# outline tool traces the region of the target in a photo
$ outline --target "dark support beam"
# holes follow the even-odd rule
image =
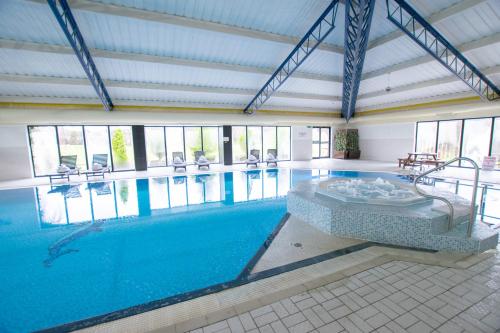
[[[47,0],[49,5],[64,33],[75,53],[104,107],[107,111],[111,111],[113,107],[113,104],[109,95],[99,74],[89,51],[72,13],[66,0]]]
[[[147,170],[147,158],[146,153],[145,132],[144,125],[133,125],[132,127],[133,143],[134,151],[135,171],[143,171]]]
[[[388,19],[444,66],[464,82],[483,99],[491,101],[500,99],[500,89],[493,83],[481,72],[457,49],[429,23],[408,4],[403,0],[386,0],[388,16]]]
[[[339,0],[333,0],[330,4],[305,35],[297,45],[260,90],[257,94],[245,108],[244,112],[248,114],[252,114],[262,106],[272,95],[294,72],[308,57],[329,34],[335,27],[335,21]]]
[[[374,8],[375,0],[346,0],[345,7],[345,26],[344,53],[343,93],[341,114],[347,121],[354,115],[362,73]]]
[[[224,165],[232,165],[232,126],[223,125],[223,153],[224,157],[223,159]]]

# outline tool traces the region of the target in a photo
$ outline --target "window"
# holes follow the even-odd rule
[[[326,158],[330,157],[330,127],[313,127],[312,132],[312,142],[313,140],[312,157],[315,158]]]
[[[166,152],[164,127],[145,127],[146,154],[147,158],[147,163],[148,167],[166,166]]]
[[[263,127],[263,150],[262,154],[263,154],[261,159],[264,160],[266,159],[267,153],[269,149],[277,149],[276,144],[277,144],[276,139],[277,141],[276,134],[276,127]]]
[[[59,164],[59,156],[56,132],[56,128],[53,126],[29,126],[29,134],[31,151],[35,176],[42,176],[55,172]]]
[[[135,168],[134,154],[133,143],[132,130],[131,126],[110,126],[111,142],[113,162],[113,166],[115,171],[124,170],[131,170]]]
[[[436,149],[437,122],[421,122],[417,124],[417,135],[416,146],[415,150],[418,152],[435,153]]]
[[[262,127],[258,126],[248,126],[247,129],[248,152],[247,156],[249,156],[252,150],[258,150],[259,152],[259,159],[262,159],[263,154],[262,149]]]
[[[194,163],[195,159],[195,151],[202,151],[202,146],[201,127],[184,127],[185,143],[185,152],[186,154],[185,158],[187,163]]]
[[[203,151],[205,152],[205,156],[210,162],[215,163],[219,163],[219,127],[202,127],[202,135]]]
[[[76,162],[76,166],[82,170],[87,169],[87,165],[86,158],[84,141],[83,126],[58,126],[57,129],[59,145],[60,153],[61,156],[65,156],[76,155],[77,157]]]
[[[238,163],[246,160],[247,156],[247,149],[246,130],[246,126],[232,126],[232,152],[233,162]]]
[[[484,157],[489,155],[500,157],[500,132],[495,125],[497,118],[475,118],[471,119],[446,120],[429,122],[421,122],[417,123],[416,139],[415,150],[421,152],[437,152],[440,159],[444,160],[448,160],[458,157],[468,157],[472,159],[481,167]],[[460,161],[459,165],[463,167],[472,167],[467,161]],[[497,164],[496,168],[500,169],[500,161],[497,160]]]
[[[167,160],[169,165],[173,164],[173,159],[172,154],[175,152],[180,152],[184,153],[183,127],[165,127],[166,137],[167,152],[168,152]]]
[[[500,170],[500,118],[495,118],[494,121],[494,126],[492,142],[491,153],[492,156],[496,156],[497,160],[496,168]]]
[[[438,139],[438,147],[437,152],[440,159],[445,160],[449,160],[454,158],[460,156],[460,145],[462,126],[462,120],[455,120],[453,121],[443,121],[439,122]]]
[[[489,155],[490,136],[491,134],[492,118],[485,118],[481,119],[468,119],[464,121],[462,156],[472,158],[480,167],[484,157]],[[462,165],[469,166],[469,163],[463,161]]]
[[[277,149],[278,157],[276,157],[280,160],[290,160],[291,156],[290,157],[291,143],[291,128],[289,127],[278,127],[277,130]]]
[[[86,147],[87,151],[87,159],[89,164],[89,168],[92,168],[93,158],[94,154],[106,154],[108,157],[108,167],[112,167],[111,163],[110,146],[108,127],[106,126],[84,126]]]

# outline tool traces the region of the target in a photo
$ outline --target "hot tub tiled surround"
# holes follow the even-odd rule
[[[460,197],[453,195],[452,202],[455,208],[454,226],[451,231],[447,231],[448,219],[448,214],[443,203],[436,200],[417,200],[413,203],[403,205],[371,204],[367,202],[351,202],[328,196],[325,190],[329,187],[323,182],[332,182],[332,180],[322,181],[315,180],[300,183],[288,193],[287,198],[288,213],[312,225],[325,233],[341,237],[353,238],[389,244],[427,249],[469,253],[478,253],[496,247],[498,242],[498,233],[479,222],[475,223],[471,238],[466,237],[468,217],[467,201]]]

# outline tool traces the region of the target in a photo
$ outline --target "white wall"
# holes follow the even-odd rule
[[[380,161],[389,161],[394,162],[399,158],[407,156],[407,153],[414,151],[415,123],[391,123],[389,124],[358,125],[359,139],[361,154],[361,159]]]
[[[29,146],[27,136],[27,130],[26,126],[18,125],[13,125],[11,126],[0,126],[0,180],[7,180],[25,178],[29,178],[32,176],[31,165],[31,161],[29,153]]]
[[[292,126],[292,160],[297,161],[312,160],[312,128],[305,126]]]

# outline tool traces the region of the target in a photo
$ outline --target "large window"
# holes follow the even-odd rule
[[[215,163],[219,163],[219,127],[202,127],[202,138],[203,148],[206,157],[210,162]]]
[[[500,135],[498,127],[497,118],[477,118],[473,119],[447,120],[440,121],[422,122],[417,123],[417,129],[415,149],[419,152],[437,152],[440,159],[448,160],[458,156],[471,158],[481,167],[484,157],[490,155],[500,157]],[[467,162],[462,161],[460,165],[466,167],[471,165]],[[500,162],[497,162],[497,169],[500,168]]]
[[[237,163],[244,161],[247,157],[247,145],[246,126],[232,126],[232,152],[233,162]]]
[[[29,126],[29,136],[35,176],[42,176],[55,172],[59,163],[59,155],[56,132],[56,128],[53,126]]]
[[[146,154],[147,158],[147,163],[148,167],[166,166],[166,155],[165,136],[164,127],[145,127]]]
[[[289,127],[278,127],[277,130],[277,144],[279,148],[278,151],[278,159],[281,160],[290,160],[291,156],[291,128]]]
[[[195,160],[195,152],[200,151],[204,151],[208,160],[213,163],[219,163],[219,126],[207,126],[165,127],[145,127],[146,141],[148,160],[148,167],[172,165],[173,161],[173,153],[179,152],[184,154],[185,161],[190,164],[194,164]]]
[[[259,150],[260,160],[265,160],[269,149],[277,149],[278,160],[290,160],[291,151],[291,128],[284,126],[232,126],[232,147],[233,163],[240,163],[246,160],[251,150]]]
[[[268,151],[270,149],[277,149],[277,139],[276,135],[277,131],[276,127],[263,127],[263,159],[265,159]],[[277,155],[276,158],[278,158]]]
[[[59,146],[61,156],[77,156],[76,161],[76,166],[82,170],[87,169],[87,165],[86,158],[84,142],[83,126],[59,126],[57,127]]]
[[[439,123],[438,138],[438,144],[437,151],[439,159],[448,160],[452,159],[456,157],[460,156],[460,146],[462,127],[462,121],[458,120],[454,120],[452,121],[442,121]]]
[[[186,157],[185,155],[186,162],[191,164],[195,162],[195,151],[202,151],[202,142],[201,127],[184,127],[185,139],[185,149]]]
[[[92,167],[93,159],[94,154],[105,154],[108,156],[108,160],[107,164],[111,169],[111,158],[109,140],[109,130],[108,126],[84,126],[85,138],[87,153],[87,159],[90,167]]]
[[[330,143],[331,133],[329,127],[313,127],[312,132],[312,158],[326,158],[330,157]]]
[[[247,127],[247,143],[248,141],[247,148],[248,149],[247,156],[249,156],[250,155],[252,150],[258,150],[259,152],[258,156],[261,160],[262,158],[262,127],[256,126],[251,126]]]
[[[462,148],[462,156],[471,158],[481,166],[484,156],[489,156],[490,148],[489,150],[490,143],[492,120],[491,118],[484,118],[482,119],[469,119],[464,121],[464,129],[463,134],[464,138]]]
[[[133,145],[132,129],[131,126],[110,126],[111,144],[114,170],[131,170],[135,168],[134,152]]]
[[[417,152],[434,153],[436,152],[436,144],[437,122],[422,122],[417,124],[417,131],[416,150]]]
[[[182,127],[165,127],[166,135],[166,147],[168,155],[167,158],[168,163],[170,166],[173,162],[173,152],[180,152],[184,153],[184,141],[183,136],[184,136]]]

